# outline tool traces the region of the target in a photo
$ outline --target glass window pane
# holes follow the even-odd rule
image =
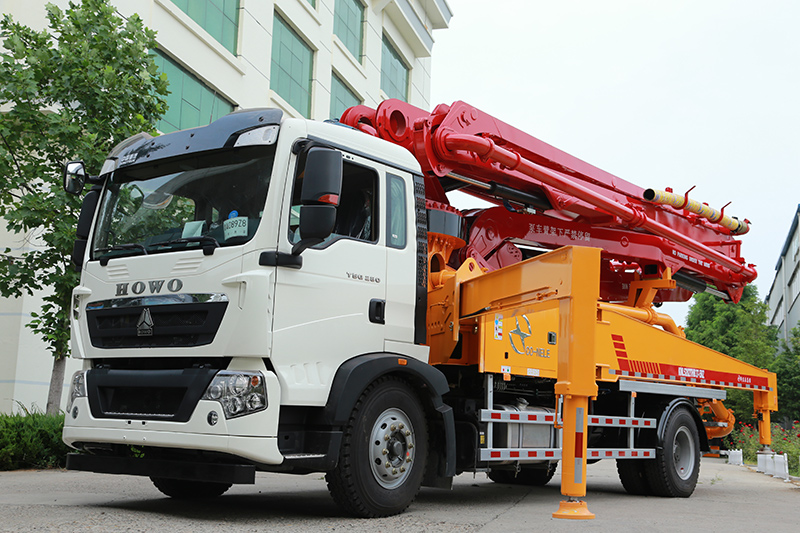
[[[346,109],[353,106],[361,104],[361,100],[345,84],[336,74],[332,74],[331,92],[330,119],[338,120]]]
[[[273,35],[273,49],[270,78],[270,88],[283,98],[303,116],[309,119],[310,115],[312,73],[313,65],[313,51],[301,38],[277,13],[274,18]]]
[[[173,0],[174,5],[183,11],[203,28],[216,40],[232,53],[236,55],[236,39],[238,27],[239,0]]]
[[[399,176],[389,175],[389,194],[388,211],[387,215],[388,219],[388,246],[395,248],[404,248],[406,244],[406,203],[405,186],[404,182]]]
[[[388,97],[407,101],[408,79],[409,70],[385,35],[384,34],[381,64],[381,89],[386,93]]]
[[[231,112],[234,106],[205,85],[202,81],[184,69],[169,58],[158,51],[154,51],[160,71],[166,73],[169,84],[168,89],[170,93],[167,97],[168,110],[163,118],[157,125],[158,130],[166,133],[181,129],[185,129],[208,124],[212,118],[216,119]]]
[[[364,7],[359,0],[336,0],[334,8],[334,32],[357,60],[361,61],[363,34]]]

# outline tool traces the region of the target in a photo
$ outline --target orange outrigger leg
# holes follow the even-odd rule
[[[588,510],[586,502],[581,500],[586,494],[587,423],[589,400],[597,395],[595,349],[594,333],[596,328],[600,270],[600,250],[592,248],[572,248],[571,298],[562,300],[560,308],[561,339],[569,339],[558,351],[558,380],[555,386],[555,393],[563,398],[563,427],[561,491],[568,499],[561,502],[558,510],[552,514],[553,518],[582,519],[591,519],[596,516]]]

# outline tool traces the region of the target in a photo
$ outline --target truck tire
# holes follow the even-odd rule
[[[489,479],[496,483],[510,484],[532,486],[544,486],[551,480],[554,475],[558,464],[554,462],[546,465],[534,466],[523,466],[519,472],[515,472],[511,470],[491,470],[488,474]]]
[[[196,499],[211,498],[219,496],[228,490],[232,484],[225,483],[203,482],[152,477],[150,479],[158,490],[164,494],[173,498],[180,499]]]
[[[652,493],[648,482],[646,470],[646,462],[651,462],[648,460],[640,460],[618,459],[616,462],[620,480],[627,493],[633,495],[651,495]]]
[[[665,427],[663,441],[656,451],[656,459],[647,462],[646,469],[648,483],[653,493],[658,496],[669,497],[688,497],[693,493],[698,479],[701,451],[698,431],[694,418],[685,408],[677,408],[670,414]]]
[[[396,377],[383,377],[372,383],[361,395],[355,405],[345,429],[337,467],[325,475],[329,490],[338,506],[349,514],[359,517],[383,517],[400,513],[408,507],[419,491],[425,470],[428,447],[428,428],[424,410],[419,400],[406,382]]]

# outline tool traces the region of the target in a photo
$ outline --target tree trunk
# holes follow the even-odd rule
[[[60,410],[60,404],[62,395],[66,362],[66,357],[59,357],[54,359],[46,407],[46,413],[49,415],[57,415]]]

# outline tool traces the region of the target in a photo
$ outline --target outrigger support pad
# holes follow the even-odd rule
[[[570,498],[569,500],[560,502],[559,509],[551,515],[555,518],[581,520],[595,519],[595,515],[589,511],[585,501],[575,500]]]

